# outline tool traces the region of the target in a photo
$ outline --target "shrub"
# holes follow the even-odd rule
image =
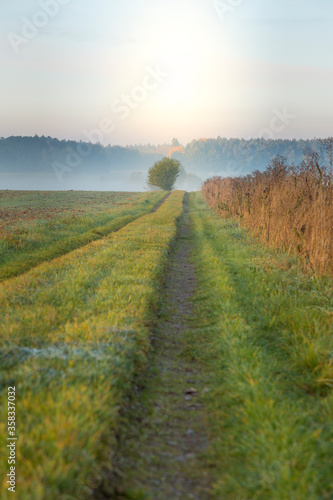
[[[158,188],[167,191],[171,191],[174,187],[175,182],[181,171],[181,163],[177,160],[165,157],[163,159],[157,162],[149,169],[148,174],[148,179],[147,184],[150,189],[154,189]]]

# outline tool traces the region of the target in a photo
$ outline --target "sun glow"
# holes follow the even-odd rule
[[[169,75],[161,92],[161,96],[172,104],[186,103],[197,96],[200,83],[200,68],[204,62],[210,41],[204,39],[199,35],[202,30],[202,19],[198,8],[190,8],[185,4],[179,4],[174,1],[167,5],[156,7],[144,16],[144,20],[140,20],[140,26],[138,36],[148,51],[147,55],[167,71]]]

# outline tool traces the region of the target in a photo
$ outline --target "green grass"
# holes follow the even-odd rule
[[[211,369],[211,389],[205,397],[211,428],[211,447],[208,459],[218,468],[214,490],[216,498],[244,500],[316,500],[333,498],[332,458],[333,454],[333,367],[332,280],[303,275],[295,258],[262,247],[256,243],[231,219],[220,219],[209,210],[199,194],[191,194],[191,219],[195,249],[193,255],[198,275],[198,288],[194,301],[196,309],[192,330],[188,340],[192,354]]]
[[[46,192],[0,191],[0,214],[1,218],[0,233],[0,281],[22,273],[41,263],[66,253],[105,236],[110,233],[117,230],[141,216],[152,211],[165,196],[163,192],[135,193],[83,192]]]
[[[36,235],[41,223],[46,255],[63,242],[65,253],[71,249],[64,242],[83,236],[78,248],[0,284],[0,385],[1,389],[0,432],[3,437],[0,455],[3,500],[11,498],[5,481],[8,472],[6,440],[7,386],[16,385],[17,421],[17,497],[23,500],[82,500],[100,482],[102,468],[112,470],[112,456],[119,427],[119,410],[146,366],[150,343],[149,335],[171,245],[176,235],[176,222],[182,211],[183,192],[174,192],[155,213],[142,215],[157,204],[163,194],[130,195],[66,193],[49,195],[49,220],[13,223],[12,231],[26,227],[29,235]],[[205,204],[200,194],[190,194],[192,259],[197,271],[197,290],[193,301],[195,308],[187,338],[186,353],[202,363],[205,382],[204,398],[209,419],[211,446],[203,460],[203,469],[211,464],[216,473],[213,489],[216,499],[247,500],[324,500],[333,498],[331,464],[333,453],[333,310],[332,281],[328,278],[309,277],[303,273],[297,259],[260,246],[234,220],[218,218]],[[22,200],[8,199],[2,203],[10,209],[25,205],[30,195],[30,207],[40,207],[36,194],[22,193]],[[67,195],[69,217],[80,199],[82,213],[71,226],[64,223],[64,201]],[[3,269],[11,265],[19,272],[25,252],[14,248],[12,258]],[[92,242],[82,247],[84,237],[97,226],[102,227]],[[103,238],[103,229],[121,224],[124,228]],[[57,222],[54,233],[47,233],[46,224]],[[87,195],[96,201],[95,209],[89,206]],[[140,217],[130,223],[125,217]],[[28,257],[36,255],[26,247]]]
[[[98,479],[102,465],[112,466],[110,455],[115,439],[119,408],[133,381],[133,377],[143,369],[150,346],[149,331],[170,246],[176,236],[176,221],[182,211],[183,192],[174,192],[156,212],[143,216],[117,232],[31,270],[0,285],[1,323],[0,329],[1,435],[6,437],[7,386],[15,385],[17,396],[17,497],[23,500],[32,499],[82,499],[89,493],[89,489]],[[8,469],[6,446],[0,446],[1,477],[5,478]],[[3,479],[2,499],[12,498]]]

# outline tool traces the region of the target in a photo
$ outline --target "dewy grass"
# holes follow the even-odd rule
[[[211,427],[211,448],[209,458],[218,468],[214,491],[217,499],[258,500],[316,500],[333,498],[332,458],[333,454],[333,392],[332,281],[328,279],[311,278],[302,274],[296,260],[284,254],[278,254],[254,242],[246,232],[230,219],[220,219],[207,208],[201,196],[191,194],[191,222],[195,251],[192,256],[198,272],[198,288],[194,301],[196,308],[189,345],[194,356],[203,360],[211,370],[211,389],[205,396]]]
[[[73,192],[49,193],[37,192],[33,193],[19,192],[2,192],[0,199],[0,212],[4,212],[2,225],[0,229],[1,240],[0,245],[0,281],[22,273],[43,262],[64,254],[118,230],[127,224],[153,210],[166,194],[161,192],[139,193],[107,193]]]
[[[173,193],[155,213],[145,215],[117,232],[31,270],[0,285],[1,322],[0,331],[0,377],[2,391],[0,429],[2,436],[6,436],[7,387],[15,384],[17,403],[17,497],[23,500],[83,499],[100,480],[101,463],[110,467],[110,453],[115,437],[119,407],[135,376],[145,365],[150,344],[149,329],[170,246],[176,234],[176,221],[182,211],[183,191]],[[6,446],[1,446],[1,477],[6,478],[8,468]],[[1,499],[12,498],[4,479]]]

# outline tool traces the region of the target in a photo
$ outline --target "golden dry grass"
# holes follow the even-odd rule
[[[202,191],[206,200],[220,215],[236,217],[242,225],[250,229],[252,235],[259,238],[261,242],[275,248],[280,248],[301,256],[305,265],[310,271],[325,274],[333,274],[333,246],[332,241],[333,219],[333,207],[332,172],[331,167],[324,164],[317,152],[307,152],[302,163],[298,166],[288,166],[283,156],[276,157],[264,172],[256,171],[249,175],[237,178],[223,178],[216,177],[209,179],[204,183]]]

